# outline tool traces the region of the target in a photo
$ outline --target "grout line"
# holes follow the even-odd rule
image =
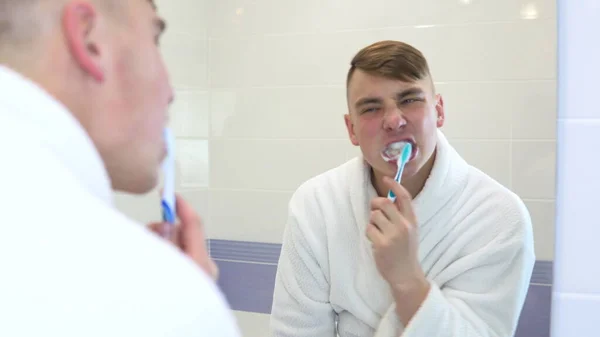
[[[174,87],[175,94],[175,98],[177,101],[177,94],[209,94],[211,90],[207,88],[203,89],[196,88],[190,87]]]
[[[552,287],[552,284],[548,284],[536,283],[530,283],[530,285],[536,286],[551,287]]]
[[[538,142],[542,142],[551,143],[556,142],[556,138],[548,138],[530,139],[520,139],[516,138],[518,139],[512,139],[512,142],[519,143],[525,143]]]
[[[512,190],[514,190],[513,174],[513,147],[514,149],[513,142],[517,140],[513,139],[513,126],[514,120],[512,117],[515,114],[511,114],[511,120],[509,131],[509,135],[511,140],[513,140],[514,141],[509,142],[509,147],[508,168],[508,188]]]
[[[210,57],[211,45],[211,41],[207,40],[205,53],[206,65],[206,82],[208,90],[210,91],[212,79],[210,75],[212,73],[208,70],[212,67],[210,67],[211,63]]]
[[[295,189],[285,190],[277,190],[261,189],[251,188],[247,189],[239,188],[229,188],[225,187],[221,188],[211,187],[200,187],[196,188],[192,187],[181,187],[176,190],[179,192],[266,192],[281,193],[281,194],[285,193],[287,194],[295,192]]]
[[[563,292],[555,290],[553,292],[553,297],[558,296],[562,297],[563,298],[579,299],[586,300],[600,301],[600,294],[594,293],[583,293]]]
[[[335,83],[333,84],[298,84],[276,85],[253,85],[241,87],[210,87],[207,89],[202,90],[204,91],[240,91],[252,89],[287,89],[310,88],[334,88],[345,89],[345,83]],[[509,79],[487,80],[448,80],[434,81],[434,85],[465,84],[504,84],[525,83],[556,82],[556,78],[540,78],[538,79]],[[193,90],[197,88],[192,87],[188,90]],[[183,91],[186,87],[180,87]]]
[[[556,199],[550,198],[551,199],[546,199],[528,198],[523,198],[522,200],[525,202],[548,202],[546,203],[556,202]]]
[[[566,118],[562,117],[564,118],[558,118],[557,121],[560,122],[565,122],[584,123],[599,124],[600,122],[600,118]]]
[[[258,188],[245,189],[235,188],[230,188],[226,187],[220,188],[212,187],[214,188],[210,188],[210,191],[227,192],[266,192],[287,193],[291,193],[295,192],[295,189],[283,190],[260,189]]]
[[[211,158],[211,149],[212,141],[210,136],[214,134],[213,125],[213,117],[212,108],[213,96],[210,91],[211,83],[212,83],[211,72],[209,71],[211,62],[210,56],[211,46],[211,41],[207,39],[206,46],[206,60],[207,64],[206,73],[206,82],[208,89],[207,97],[208,107],[207,111],[208,127],[207,125],[208,133],[208,137],[206,138],[208,157]],[[207,166],[207,177],[209,184],[212,179],[212,172],[210,162]],[[207,36],[209,36],[208,27],[207,29]]]
[[[255,33],[240,35],[234,32],[227,35],[217,36],[218,37],[211,36],[207,37],[211,40],[216,40],[237,39],[251,37],[288,37],[295,36],[318,35],[333,35],[342,33],[352,33],[369,32],[410,28],[415,29],[445,28],[450,27],[464,27],[489,25],[522,23],[526,25],[532,23],[526,20],[520,19],[516,19],[514,20],[480,21],[457,23],[442,23],[416,24],[402,25],[368,28],[341,29],[331,30],[320,30],[293,32],[276,33],[270,32]],[[548,17],[543,18],[538,18],[535,23],[545,21],[550,22],[554,22],[557,18]]]
[[[215,187],[207,187],[203,186],[197,187],[191,187],[181,186],[176,189],[177,192],[187,193],[185,192],[265,192],[272,193],[287,194],[294,193],[296,189],[282,190],[275,190],[263,189],[251,188],[245,189],[241,188]]]

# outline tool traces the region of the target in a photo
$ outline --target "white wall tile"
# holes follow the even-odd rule
[[[208,64],[208,40],[186,34],[174,32],[171,33],[167,32],[161,39],[161,50],[168,69],[170,73],[171,81],[173,85],[176,89],[204,89],[208,88],[208,74],[207,70]]]
[[[555,80],[550,81],[494,82],[468,82],[436,83],[436,90],[443,96],[445,104],[446,120],[443,130],[448,137],[455,139],[519,139],[554,139],[556,135],[556,117]]]
[[[259,0],[248,2],[234,0],[209,1],[209,24],[211,37],[258,34],[285,34],[315,32],[324,32],[340,30],[358,30],[395,27],[411,25],[466,24],[482,22],[512,21],[526,19],[555,19],[555,1],[547,0],[515,0],[493,1],[469,0],[442,1],[438,0],[403,1],[391,0],[376,0],[367,2],[359,0],[306,0],[301,2],[273,0]]]
[[[450,139],[450,141],[460,155],[470,164],[484,172],[506,187],[510,187],[510,141],[467,141]]]
[[[354,158],[358,156],[362,156],[362,153],[360,147],[356,146],[350,145],[347,150],[346,155],[347,153],[347,160],[353,159]],[[348,141],[349,143],[349,140]]]
[[[133,195],[119,192],[114,194],[114,198],[115,206],[124,212],[127,216],[143,225],[162,221],[161,204],[160,192],[156,189],[146,195]]]
[[[512,99],[522,93],[515,87],[515,83],[499,83],[495,82],[483,83],[468,82],[464,83],[455,82],[446,84],[442,82],[435,85],[437,93],[441,94],[444,102],[445,114],[445,123],[442,130],[448,138],[457,139],[496,139],[509,140],[511,136],[510,132],[511,120],[510,110],[514,103]]]
[[[293,192],[258,191],[250,190],[210,190],[210,202],[211,216],[210,221],[206,226],[211,238],[233,240],[277,243],[281,242],[287,218],[288,202]]]
[[[556,139],[557,111],[556,88],[556,80],[548,81],[530,81],[514,85],[509,89],[499,91],[497,95],[502,96],[506,93],[506,100],[512,103],[507,107],[512,116],[512,137],[515,139],[526,139],[530,140],[541,139]]]
[[[157,6],[158,13],[164,18],[167,23],[167,32],[172,32],[181,34],[185,34],[197,39],[206,39],[208,31],[207,19],[208,13],[208,0],[179,0],[175,1],[169,0],[154,0]]]
[[[342,164],[346,161],[347,141],[335,140],[277,140],[228,139],[211,141],[211,184],[211,188],[222,189],[245,189],[283,191],[293,191],[305,180],[324,171]]]
[[[543,201],[525,200],[525,203],[531,215],[534,234],[536,259],[541,260],[551,261],[554,259],[555,225],[555,201]]]
[[[600,296],[595,295],[554,293],[552,304],[553,317],[558,318],[551,320],[552,324],[551,335],[558,337],[569,337],[573,336],[582,337],[594,337],[598,336],[598,314],[600,311]]]
[[[257,313],[253,313],[240,311],[234,311],[235,316],[238,324],[242,333],[242,337],[264,337],[270,335],[269,326],[270,315]]]
[[[169,111],[170,117],[170,125],[176,137],[189,138],[209,138],[209,96],[207,92],[199,91],[189,91],[181,90],[176,92],[176,97]]]
[[[557,243],[556,258],[557,263],[560,267],[560,273],[555,276],[555,291],[570,293],[591,293],[600,294],[600,265],[596,259],[600,254],[600,247],[597,242],[600,237],[600,220],[598,216],[598,194],[600,190],[600,179],[598,179],[598,170],[600,166],[600,158],[595,155],[594,149],[600,148],[600,119],[595,121],[576,121],[565,120],[559,122],[559,134],[558,150],[560,155],[557,166],[558,175],[558,182],[557,201],[559,205],[557,212],[557,230],[556,235],[561,241]]]
[[[303,85],[307,86],[320,85],[344,85],[346,72],[353,54],[368,41],[368,33],[347,34],[307,35],[277,36],[259,36],[239,37],[228,39],[211,40],[209,48],[211,64],[209,71],[211,82],[211,88],[235,88],[271,86],[290,86]]]
[[[598,217],[598,202],[600,159],[596,154],[600,144],[600,111],[598,107],[598,83],[600,47],[584,38],[586,32],[599,30],[600,1],[578,1],[558,0],[558,32],[559,42],[558,59],[559,83],[558,88],[559,116],[557,144],[557,202],[556,251],[554,267],[554,285],[551,336],[556,337],[584,336],[598,336],[598,314],[600,310],[600,266],[597,259],[600,254],[600,229]]]
[[[215,90],[211,92],[211,112],[213,128],[212,137],[251,138],[276,139],[280,138],[291,139],[348,139],[343,117],[347,110],[345,87],[311,87],[261,88],[230,90]]]
[[[555,198],[556,146],[555,141],[519,141],[513,142],[512,155],[512,187],[515,192],[523,198],[534,199],[551,199]]]
[[[416,41],[410,41],[426,55],[431,66],[431,70],[436,81],[491,81],[556,79],[556,58],[554,54],[547,52],[556,49],[555,37],[555,20],[534,20],[517,22],[423,28],[414,30]],[[387,34],[388,38],[400,39],[405,40],[405,36],[398,34],[391,35]]]
[[[178,194],[189,203],[199,216],[203,226],[205,234],[208,239],[210,232],[210,221],[212,213],[212,210],[210,206],[210,191],[207,189],[197,188],[199,189],[180,189],[176,190]]]
[[[429,60],[435,81],[476,81],[548,79],[555,79],[555,57],[553,53],[546,54],[547,50],[554,50],[556,46],[553,36],[554,20],[535,20],[534,21],[456,26],[435,26],[427,28],[404,28],[321,34],[309,34],[282,36],[248,36],[210,41],[210,75],[212,88],[228,88],[254,86],[321,85],[343,85],[350,60],[357,51],[369,44],[384,39],[400,39],[422,50]]]
[[[559,65],[563,74],[560,84],[561,98],[560,102],[561,106],[558,112],[560,118],[596,118],[600,115],[597,105],[598,86],[587,84],[587,79],[591,77],[598,77],[600,70],[598,63],[600,59],[600,45],[590,42],[585,37],[586,32],[596,30],[599,13],[598,1],[574,1],[570,4],[564,4],[563,8],[570,7],[568,12],[561,12],[563,21],[561,30],[562,38],[559,54],[562,61]]]
[[[210,171],[210,157],[208,140],[196,139],[176,139],[176,151],[177,155],[176,162],[178,170],[178,186],[185,188],[209,187]]]

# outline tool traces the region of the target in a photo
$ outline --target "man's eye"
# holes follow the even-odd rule
[[[419,99],[413,98],[409,98],[411,99],[406,99],[402,101],[402,105],[409,104],[419,101]]]
[[[367,108],[363,110],[363,113],[368,113],[377,111],[380,108],[374,107],[369,107],[371,108]]]

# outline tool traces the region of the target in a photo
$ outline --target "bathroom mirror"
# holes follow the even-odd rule
[[[245,337],[267,336],[274,282],[290,198],[298,186],[311,177],[338,166],[359,154],[359,149],[350,144],[343,117],[347,110],[345,82],[350,60],[362,48],[379,40],[398,40],[417,47],[428,60],[437,91],[443,96],[446,116],[442,130],[451,144],[465,160],[517,194],[524,202],[532,218],[535,243],[536,262],[516,337],[549,337],[554,241],[556,114],[556,3],[550,0],[425,0],[417,1],[399,0],[350,1],[328,0],[191,0],[171,1],[155,1],[169,28],[160,45],[176,91],[170,122],[177,138],[178,191],[193,204],[203,218],[212,255],[221,268],[220,285],[235,312]],[[160,219],[158,192],[148,197],[116,196],[119,208],[143,223]]]

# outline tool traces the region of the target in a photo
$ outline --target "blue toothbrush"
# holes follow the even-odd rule
[[[167,150],[167,155],[163,163],[162,167],[164,175],[164,183],[161,201],[162,213],[163,221],[172,224],[176,223],[175,192],[175,165],[174,140],[171,131],[165,127],[164,134]]]
[[[394,179],[396,182],[400,183],[403,171],[406,164],[410,158],[412,151],[412,147],[411,143],[407,142],[399,142],[390,145],[389,150],[387,148],[385,152],[384,158],[396,159],[398,168],[396,175]],[[388,199],[395,203],[396,196],[391,189],[388,193]],[[394,155],[389,156],[391,151]],[[398,151],[401,149],[401,152]]]

